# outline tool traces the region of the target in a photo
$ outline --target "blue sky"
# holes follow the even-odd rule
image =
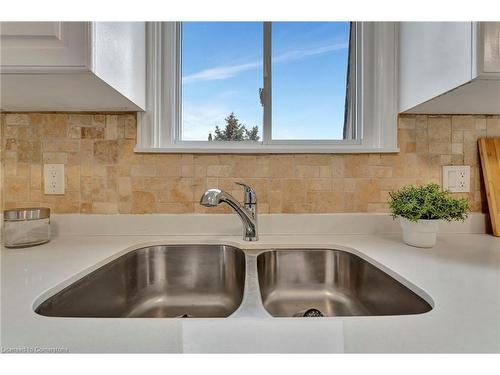
[[[347,63],[349,22],[277,22],[272,24],[272,39],[273,139],[342,139]],[[263,86],[262,48],[263,42],[263,28],[261,22],[184,22],[182,33],[182,92],[183,140],[206,140],[209,131],[214,129],[215,125],[224,126],[224,118],[232,111],[247,127],[258,126],[261,135],[263,111],[259,101],[258,89]]]

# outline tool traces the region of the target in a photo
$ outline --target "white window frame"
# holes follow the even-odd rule
[[[271,77],[268,69],[271,65],[270,40],[264,41],[264,100],[267,101],[264,106],[262,141],[226,141],[222,142],[198,141],[181,141],[181,105],[180,91],[181,87],[180,22],[147,22],[147,38],[146,111],[138,114],[138,120],[136,152],[173,153],[371,153],[398,152],[397,139],[397,24],[389,22],[356,22],[355,27],[356,64],[355,69],[355,110],[353,114],[355,131],[358,137],[352,140],[271,140]],[[264,32],[265,38],[270,38],[270,32]],[[265,22],[263,28],[270,27],[270,23]]]

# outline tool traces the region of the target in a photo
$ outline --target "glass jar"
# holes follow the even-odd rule
[[[4,246],[10,248],[26,247],[43,244],[50,240],[50,209],[45,207],[35,207],[33,208],[21,208],[6,210],[4,212],[4,219],[3,236]]]

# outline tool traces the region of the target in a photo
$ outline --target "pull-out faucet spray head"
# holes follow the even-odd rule
[[[225,203],[235,210],[242,221],[244,228],[243,232],[244,240],[250,241],[254,241],[258,240],[257,227],[257,203],[255,191],[249,186],[241,183],[236,183],[245,187],[245,203],[242,205],[230,194],[222,190],[213,188],[214,189],[208,189],[202,196],[200,200],[200,204],[207,207],[215,207],[222,203]]]

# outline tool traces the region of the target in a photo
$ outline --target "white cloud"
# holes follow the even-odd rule
[[[283,63],[302,59],[307,57],[319,55],[339,50],[345,49],[348,47],[348,43],[339,43],[335,44],[331,44],[307,49],[300,49],[290,50],[283,53],[273,58],[273,63]]]
[[[262,66],[262,62],[251,62],[251,63],[231,65],[227,66],[222,66],[208,69],[182,77],[183,84],[194,82],[203,81],[220,80],[230,78],[234,76],[243,71],[251,70]]]
[[[209,132],[214,130],[215,126],[223,124],[225,118],[228,114],[228,110],[222,107],[194,105],[193,103],[185,102],[183,104],[183,115],[182,120],[183,126],[182,133],[183,131],[182,138],[185,140],[207,140]]]
[[[185,84],[196,82],[205,81],[222,80],[234,77],[241,72],[258,68],[262,66],[262,61],[255,61],[247,63],[221,66],[207,69],[191,74],[182,77],[182,83]],[[346,49],[349,45],[346,43],[338,43],[334,44],[327,44],[322,46],[306,49],[297,49],[284,52],[273,58],[273,63],[284,63],[322,54],[339,50]]]

